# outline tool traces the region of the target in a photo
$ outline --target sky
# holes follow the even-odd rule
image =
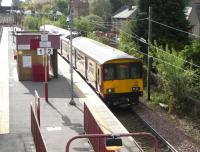
[[[2,0],[2,1],[1,5],[4,6],[11,6],[12,2],[12,0]],[[22,1],[26,1],[24,0],[19,0]]]

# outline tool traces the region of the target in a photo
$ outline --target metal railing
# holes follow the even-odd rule
[[[140,132],[136,133],[127,133],[115,135],[118,137],[122,137],[135,136],[143,136],[147,138],[151,138],[153,142],[153,152],[158,152],[158,142],[155,136],[154,136],[150,133],[143,132]],[[87,139],[94,138],[104,138],[113,137],[113,134],[86,134],[84,135],[80,135],[73,137],[68,141],[66,147],[66,151],[64,152],[69,152],[69,147],[72,141],[79,138],[89,138]]]
[[[33,138],[35,144],[36,152],[47,152],[47,150],[46,145],[41,133],[40,126],[40,114],[39,109],[40,111],[40,99],[37,93],[37,91],[35,91],[35,109],[32,103],[30,107],[31,109],[31,130]]]

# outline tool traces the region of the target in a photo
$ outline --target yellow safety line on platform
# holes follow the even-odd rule
[[[9,73],[8,56],[8,28],[4,28],[2,35],[2,37],[0,47],[0,134],[4,134],[9,133]]]

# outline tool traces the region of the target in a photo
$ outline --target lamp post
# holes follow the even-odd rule
[[[70,67],[71,81],[71,99],[69,103],[71,105],[76,105],[76,104],[74,100],[74,95],[73,80],[73,61],[72,56],[73,58],[72,53],[73,53],[72,46],[72,23],[73,19],[72,14],[72,4],[73,0],[70,0],[70,12],[69,21],[70,35]]]
[[[136,133],[126,133],[117,135],[109,134],[91,134],[79,135],[71,138],[67,143],[66,148],[66,152],[69,152],[69,147],[72,141],[76,139],[85,138],[106,138],[110,140],[106,140],[105,143],[106,145],[104,146],[109,146],[110,151],[111,150],[115,150],[111,148],[113,147],[116,148],[116,147],[120,148],[122,146],[122,142],[119,141],[119,138],[114,138],[116,137],[120,137],[137,136],[143,136],[149,139],[149,136],[153,141],[154,143],[153,148],[153,152],[158,152],[158,142],[155,136],[154,136],[150,133],[143,132],[140,132]],[[114,143],[111,143],[111,138],[113,139],[112,142]],[[117,141],[114,140],[117,139]]]
[[[45,88],[44,89],[45,97],[45,101],[48,102],[48,56],[46,52],[46,48],[44,48],[43,60],[44,70],[44,84]],[[45,23],[44,26],[43,36],[45,36],[46,32],[45,34]]]

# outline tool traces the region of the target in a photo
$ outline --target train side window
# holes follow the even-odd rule
[[[140,63],[133,63],[132,65],[131,63],[130,70],[130,76],[132,79],[141,78],[142,76],[142,64]]]
[[[113,80],[115,76],[115,70],[114,65],[105,65],[104,68],[104,80]]]

